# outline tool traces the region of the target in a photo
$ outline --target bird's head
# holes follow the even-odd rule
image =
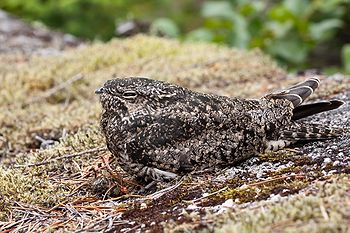
[[[119,113],[130,113],[142,110],[143,111],[151,112],[157,110],[155,109],[163,108],[171,104],[173,104],[182,99],[186,91],[184,88],[164,82],[140,77],[130,77],[128,78],[118,78],[109,80],[100,88],[95,91],[95,93],[100,95],[100,100],[103,108],[107,111]]]

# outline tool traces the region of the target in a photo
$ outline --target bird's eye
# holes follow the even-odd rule
[[[130,91],[126,91],[122,94],[123,98],[128,99],[133,99],[137,97],[137,93],[134,91],[128,90]]]

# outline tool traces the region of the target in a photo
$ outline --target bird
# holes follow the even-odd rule
[[[94,92],[99,95],[103,110],[100,122],[101,130],[105,137],[108,150],[112,153],[120,167],[138,181],[146,183],[157,182],[167,182],[184,175],[196,171],[214,171],[229,167],[262,153],[279,150],[299,141],[304,142],[334,138],[344,134],[342,129],[325,125],[306,122],[299,120],[318,113],[335,109],[341,106],[344,102],[337,100],[329,100],[303,104],[306,98],[310,96],[320,84],[319,76],[310,76],[302,82],[283,90],[267,94],[258,99],[246,99],[235,97],[221,96],[213,94],[200,93],[175,84],[143,77],[132,77],[116,78],[106,81],[103,86]]]

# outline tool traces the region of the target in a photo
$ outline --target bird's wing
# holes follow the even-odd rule
[[[169,113],[169,114],[158,116],[152,118],[152,124],[150,124],[146,127],[142,128],[131,140],[133,148],[144,148],[148,146],[156,147],[160,147],[167,144],[172,142],[181,140],[185,140],[193,136],[201,133],[207,126],[210,119],[203,114],[193,115],[191,113],[173,114]]]
[[[207,119],[204,118],[202,114],[194,115],[186,112],[181,114],[169,114],[157,116],[153,118],[153,123],[139,129],[137,133],[127,141],[126,148],[133,160],[148,166],[161,163],[163,167],[168,166],[167,170],[171,170],[174,168],[179,169],[188,165],[188,160],[189,156],[180,148],[176,148],[176,145],[193,137],[201,134],[207,125]]]

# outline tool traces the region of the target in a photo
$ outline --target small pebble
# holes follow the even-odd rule
[[[210,194],[208,193],[204,193],[203,192],[202,197],[206,197]]]
[[[186,209],[189,210],[194,210],[198,208],[198,206],[194,204],[189,205]]]
[[[325,158],[323,162],[324,164],[328,164],[332,162],[333,161],[329,158]]]
[[[221,206],[225,208],[232,208],[234,205],[234,201],[231,199],[229,199],[225,201]]]
[[[140,208],[141,209],[146,209],[147,208],[147,204],[145,203],[141,203]]]

